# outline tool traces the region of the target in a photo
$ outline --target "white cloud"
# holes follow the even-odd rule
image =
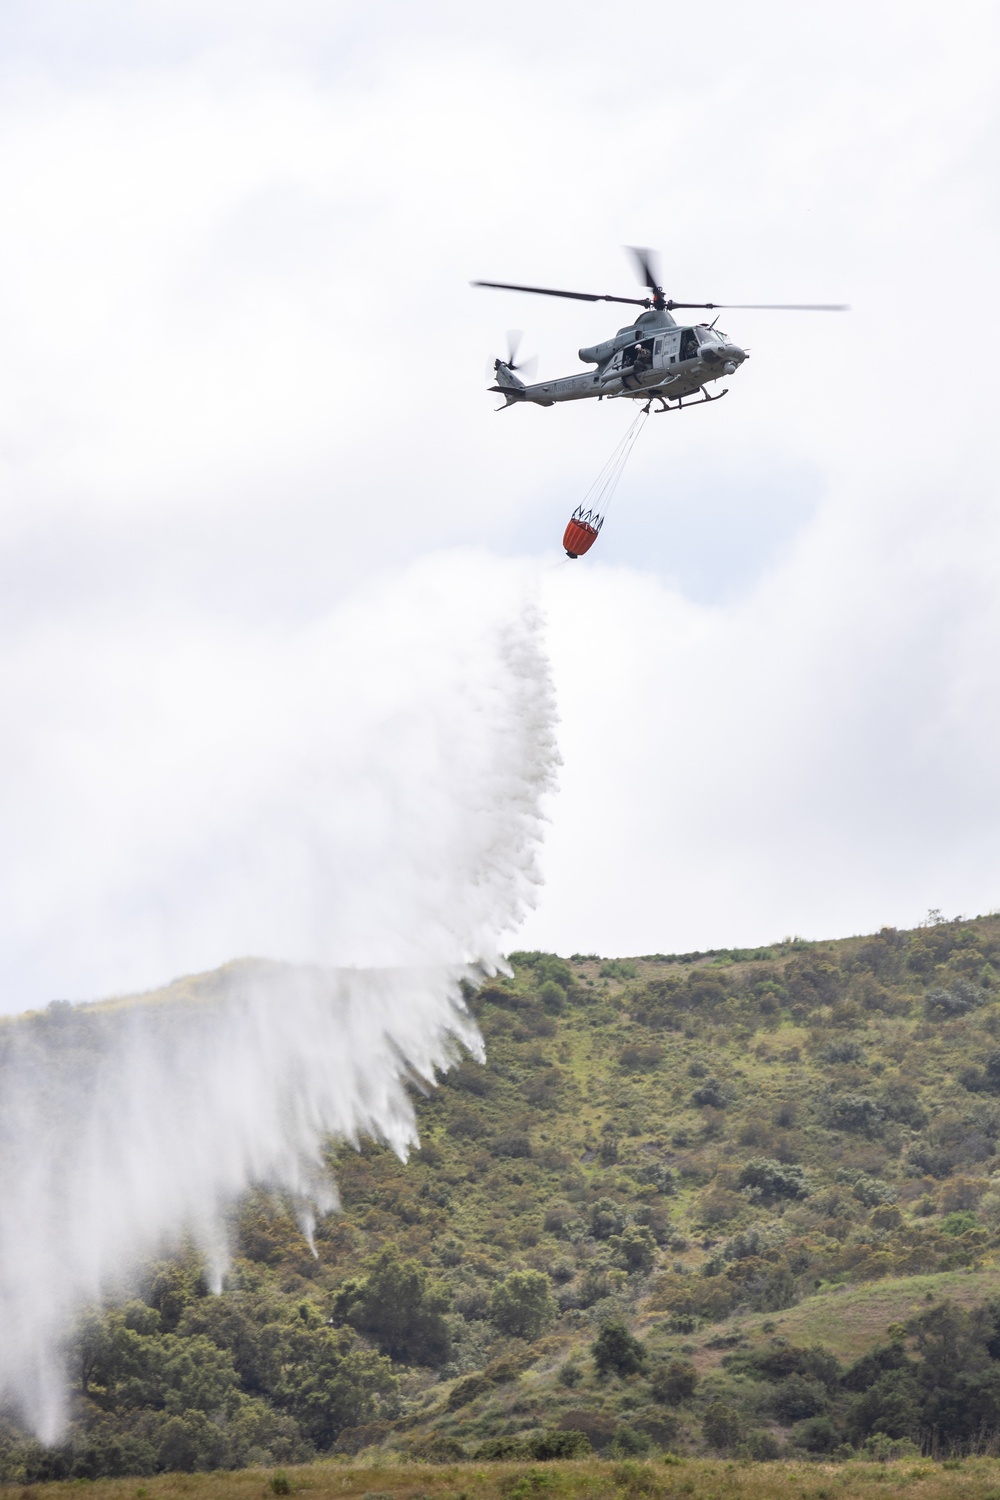
[[[285,631],[290,653],[371,572],[456,544],[540,556],[553,569],[550,599],[566,768],[553,816],[549,890],[528,935],[549,946],[643,950],[916,918],[925,905],[991,906],[995,538],[992,521],[996,223],[993,6],[854,3],[806,12],[781,0],[643,17],[563,2],[505,17],[452,4],[123,6],[95,1],[7,12],[0,92],[0,182],[8,222],[0,252],[0,563],[8,708],[23,743],[41,743],[83,713],[79,689],[153,637],[151,693],[160,714],[188,700],[170,674],[193,642],[245,661]],[[850,317],[724,314],[753,357],[714,412],[650,420],[597,550],[575,566],[555,561],[563,524],[630,417],[613,404],[493,415],[482,372],[514,323],[549,371],[575,366],[575,349],[617,324],[614,309],[469,290],[473,275],[631,292],[621,241],[659,245],[673,295],[728,300],[850,299]],[[85,671],[49,669],[73,638],[94,654]],[[121,712],[110,739],[152,754]],[[39,920],[54,853],[34,864]],[[9,851],[3,879],[13,890],[24,871]]]

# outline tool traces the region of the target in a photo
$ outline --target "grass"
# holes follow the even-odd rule
[[[928,1500],[1000,1500],[1000,1459],[973,1458],[946,1464],[911,1459],[883,1464],[850,1462],[840,1464],[779,1462],[761,1463],[698,1459],[639,1463],[594,1460],[543,1464],[368,1465],[321,1463],[285,1470],[292,1495],[300,1492],[320,1500],[474,1500],[526,1500],[549,1496],[556,1500],[690,1500],[856,1500],[906,1493]],[[275,1500],[274,1472],[249,1468],[235,1473],[170,1474],[148,1479],[107,1479],[0,1488],[4,1500],[69,1500],[84,1488],[90,1500]]]
[[[862,1286],[843,1284],[828,1288],[785,1311],[738,1316],[713,1326],[704,1337],[713,1342],[730,1333],[741,1333],[751,1346],[776,1335],[800,1346],[822,1345],[844,1362],[852,1362],[884,1337],[890,1325],[902,1323],[944,1299],[969,1309],[996,1295],[1000,1286],[1000,1273],[996,1267],[982,1270],[963,1270],[889,1279]],[[702,1343],[695,1361],[704,1370],[720,1362],[724,1350],[705,1349]]]

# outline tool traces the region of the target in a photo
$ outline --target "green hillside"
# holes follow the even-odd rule
[[[327,1454],[438,1461],[574,1458],[593,1451],[621,1462],[667,1452],[767,1459],[987,1451],[1000,1440],[1000,1156],[1000,918],[988,917],[829,942],[789,941],[768,949],[618,960],[514,954],[512,978],[492,981],[470,1000],[488,1047],[485,1067],[467,1058],[418,1105],[422,1149],[405,1165],[376,1143],[333,1152],[344,1208],[319,1227],[314,1259],[286,1206],[261,1193],[243,1202],[232,1226],[238,1255],[224,1295],[209,1297],[193,1257],[149,1267],[143,1301],[87,1317],[73,1349],[78,1419],[62,1448],[46,1453],[8,1424],[0,1430],[0,1479],[22,1480],[302,1462]]]

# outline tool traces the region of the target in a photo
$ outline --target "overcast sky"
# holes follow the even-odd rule
[[[171,816],[170,766],[191,762],[192,716],[222,712],[188,691],[205,651],[256,661],[262,640],[294,645],[359,592],[434,561],[438,580],[518,558],[512,579],[534,575],[548,622],[564,759],[543,857],[547,885],[520,941],[566,951],[651,952],[844,933],[1000,907],[1000,533],[997,502],[997,5],[864,1],[806,7],[783,0],[630,10],[577,1],[503,10],[453,3],[32,0],[0,11],[0,671],[5,689],[0,885],[29,912],[33,946],[59,950],[58,910],[26,848],[59,849],[54,804],[77,862],[102,826],[105,866],[133,809],[108,813],[122,771],[141,750],[127,725],[136,667],[120,676],[123,645],[147,658],[145,689],[167,705],[175,679],[177,756],[166,755],[151,794]],[[648,420],[594,553],[572,564],[559,553],[563,525],[633,416],[618,401],[496,413],[485,385],[507,328],[521,327],[544,375],[581,369],[575,351],[616,329],[619,309],[470,289],[474,277],[636,294],[623,244],[659,246],[667,294],[686,301],[850,301],[850,315],[726,312],[721,325],[752,354],[718,407]],[[73,756],[81,703],[96,717],[103,694],[114,703],[104,744],[86,740],[101,809],[75,809],[60,768]],[[95,980],[67,959],[25,981],[12,958],[0,961],[4,1009],[38,999],[50,983],[78,996]],[[7,915],[8,956],[24,936]]]

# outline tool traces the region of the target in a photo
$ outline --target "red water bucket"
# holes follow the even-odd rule
[[[574,559],[586,553],[596,541],[603,523],[603,518],[588,511],[584,515],[580,506],[570,520],[564,532],[563,543],[567,556]]]

